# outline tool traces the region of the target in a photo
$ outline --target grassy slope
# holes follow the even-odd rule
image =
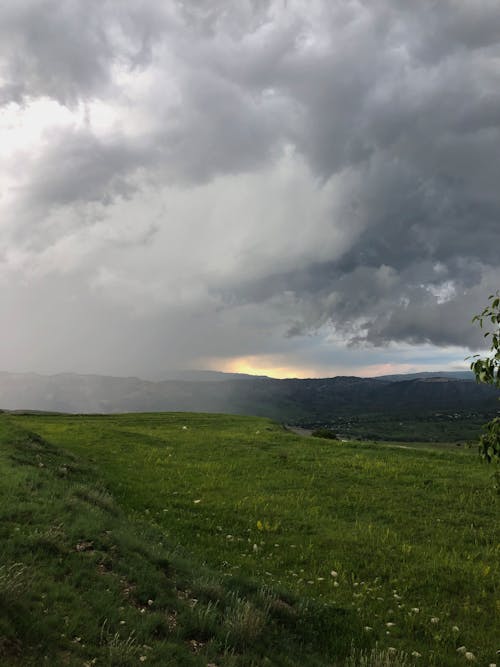
[[[108,665],[121,666],[145,664],[170,667],[218,665],[230,667],[272,665],[321,667],[328,656],[346,656],[357,620],[352,611],[309,601],[243,580],[217,575],[169,547],[162,531],[145,520],[128,518],[102,484],[96,469],[2,417],[0,426],[0,665],[70,665]],[[333,634],[325,634],[324,627],[334,628]]]
[[[470,451],[407,449],[378,445],[352,445],[301,439],[262,419],[186,414],[158,414],[97,417],[11,416],[12,422],[41,434],[47,440],[95,463],[115,501],[139,522],[183,547],[224,575],[222,581],[244,582],[248,574],[261,582],[336,605],[351,614],[344,639],[360,645],[365,641],[422,653],[421,664],[460,665],[465,659],[455,651],[462,644],[477,655],[480,664],[494,663],[499,610],[500,552],[497,518],[499,500],[493,493],[488,471]],[[314,642],[319,648],[322,635],[329,636],[327,624]]]

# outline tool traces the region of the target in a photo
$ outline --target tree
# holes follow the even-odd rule
[[[474,355],[470,366],[476,377],[476,381],[489,384],[500,389],[500,292],[498,291],[488,297],[488,304],[481,313],[473,318],[472,322],[478,322],[481,329],[488,328],[484,335],[486,339],[490,338],[490,348],[487,356]],[[483,427],[484,432],[479,441],[479,450],[482,457],[488,462],[500,463],[500,417],[496,417]],[[500,491],[500,472],[496,471],[496,476]]]

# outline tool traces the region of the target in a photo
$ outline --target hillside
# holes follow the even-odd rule
[[[467,380],[444,377],[421,377],[408,380],[372,379],[352,377],[340,377],[320,379],[288,379],[280,380],[264,377],[244,377],[212,380],[210,373],[204,381],[173,380],[151,382],[133,378],[122,378],[92,375],[63,374],[51,376],[32,374],[14,374],[2,372],[0,376],[0,408],[8,410],[35,410],[77,413],[101,413],[159,411],[198,411],[267,416],[282,421],[327,421],[339,415],[366,413],[397,414],[407,412],[423,412],[449,410],[495,410],[498,406],[497,399],[499,392],[490,387]]]
[[[200,560],[181,548],[175,538],[166,538],[167,529],[143,514],[130,517],[131,506],[119,504],[96,467],[4,418],[0,418],[0,664],[4,667],[32,667],[44,664],[57,667],[154,665],[158,667],[186,667],[268,665],[326,667],[330,659],[347,657],[353,634],[362,630],[353,611],[272,587],[269,583],[253,581],[201,565]],[[174,515],[168,519],[171,527],[180,519]],[[331,634],[323,634],[327,625]]]
[[[0,665],[164,665],[194,667],[358,667],[368,665],[455,667],[465,664],[461,646],[473,654],[480,666],[495,662],[499,563],[498,497],[493,490],[489,470],[472,451],[404,445],[338,443],[296,437],[266,419],[218,415],[157,413],[112,416],[0,415],[1,566],[0,573]]]

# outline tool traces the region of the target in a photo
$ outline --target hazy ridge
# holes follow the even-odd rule
[[[30,373],[25,374],[2,372],[0,376],[0,410],[35,410],[74,413],[103,413],[161,411],[199,411],[268,416],[276,419],[311,420],[327,419],[333,415],[361,412],[393,413],[407,411],[485,409],[497,408],[498,391],[451,374],[439,373],[375,378],[339,377],[316,379],[278,379],[237,375],[211,374],[205,375],[203,380],[182,379],[154,382],[132,377],[117,377],[68,373],[48,376]]]

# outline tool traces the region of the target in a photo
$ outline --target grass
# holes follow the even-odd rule
[[[324,656],[344,656],[359,625],[354,612],[288,593],[285,601],[280,593],[243,578],[228,577],[201,566],[199,561],[188,556],[145,516],[128,516],[118,504],[95,466],[4,417],[0,418],[0,665],[73,666],[107,665],[121,667],[145,663],[164,667],[215,666],[254,667],[261,665],[324,665]],[[317,630],[328,617],[338,642],[319,636]],[[288,607],[291,613],[283,615],[280,604]]]
[[[345,443],[299,438],[266,419],[200,414],[138,414],[113,416],[3,416],[3,464],[11,466],[2,504],[8,548],[0,561],[4,568],[19,567],[19,577],[32,577],[25,614],[40,610],[43,577],[34,575],[33,556],[26,557],[26,545],[47,560],[54,602],[42,620],[60,627],[57,618],[67,617],[72,629],[62,641],[45,625],[30,635],[33,655],[41,656],[37,642],[61,655],[83,655],[85,642],[87,661],[97,656],[100,664],[136,664],[145,655],[149,664],[284,665],[432,665],[439,666],[467,664],[462,645],[482,666],[497,662],[500,603],[500,542],[497,499],[488,470],[470,450],[424,446]],[[7,617],[5,650],[14,659],[23,629]],[[87,612],[71,586],[98,586],[111,578],[114,586],[89,596]],[[74,644],[74,636],[86,638]]]

